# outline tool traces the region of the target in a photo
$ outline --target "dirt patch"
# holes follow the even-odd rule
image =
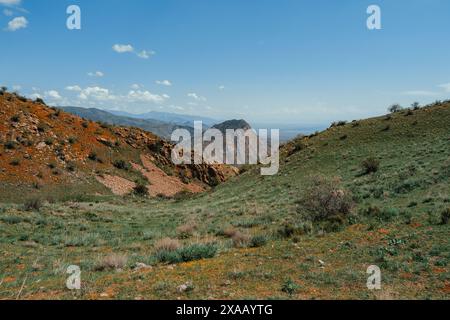
[[[137,164],[133,164],[133,168],[140,171],[142,175],[146,177],[150,184],[149,189],[149,194],[152,196],[162,195],[170,197],[175,195],[180,192],[185,191],[193,193],[197,193],[201,192],[205,190],[200,184],[196,183],[192,183],[186,184],[181,181],[178,177],[172,176],[167,175],[164,171],[159,168],[145,155],[141,155],[141,160],[143,164],[143,167]]]
[[[135,183],[133,182],[118,176],[104,175],[102,176],[97,176],[96,179],[101,183],[111,190],[115,195],[119,195],[122,196],[128,194],[132,191],[135,186]]]

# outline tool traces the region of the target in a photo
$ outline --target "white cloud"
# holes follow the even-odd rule
[[[17,17],[10,21],[8,24],[7,30],[10,31],[15,31],[24,28],[26,28],[28,24],[28,20],[24,17],[23,16],[21,17]]]
[[[136,90],[140,89],[141,86],[138,84],[132,84],[130,87],[134,90]]]
[[[225,86],[223,85],[221,85],[218,87],[220,91],[221,91],[225,90]]]
[[[159,81],[160,80],[156,81],[156,84],[166,86],[172,86],[172,83],[168,80],[163,80]]]
[[[166,95],[167,94],[161,95],[154,94],[148,91],[134,90],[130,90],[127,96],[128,100],[129,99],[136,102],[147,102],[162,103],[170,98],[170,96]]]
[[[103,77],[104,75],[104,73],[100,71],[95,71],[97,72],[90,72],[89,71],[88,76],[93,77]]]
[[[184,111],[185,109],[184,107],[176,105],[170,105],[169,108],[179,111]]]
[[[13,91],[17,91],[22,89],[23,88],[19,85],[13,85],[12,87]]]
[[[140,58],[144,59],[148,59],[152,56],[156,54],[154,51],[143,50],[138,52],[135,52],[135,48],[132,45],[128,44],[116,44],[112,47],[115,52],[120,53],[134,53]]]
[[[79,95],[79,98],[83,100],[87,100],[87,99],[91,98],[95,100],[102,101],[113,100],[117,99],[117,97],[111,94],[109,90],[107,89],[96,86],[94,87],[88,87],[82,90]]]
[[[155,52],[153,51],[142,50],[141,52],[137,53],[137,56],[140,58],[144,59],[148,59],[152,56],[155,55]]]
[[[39,99],[37,98],[41,99],[43,98],[41,94],[38,93],[34,93],[30,95],[30,98],[36,100],[34,99]]]
[[[9,9],[4,9],[3,12],[4,15],[7,16],[11,16],[15,13],[11,10]]]
[[[74,91],[78,92],[82,91],[81,87],[77,85],[72,85],[74,86],[67,86],[65,89],[69,91]]]
[[[45,94],[46,97],[56,100],[61,100],[62,98],[59,93],[58,91],[54,90],[49,90],[51,91],[46,91]]]
[[[133,46],[129,45],[130,44],[126,45],[120,44],[115,44],[112,49],[118,53],[120,53],[133,52],[134,50]]]
[[[403,95],[414,96],[435,96],[436,94],[435,92],[419,90],[415,90],[417,91],[407,91],[402,93]]]
[[[187,96],[195,100],[200,101],[204,101],[208,100],[206,98],[195,93],[188,93]]]
[[[446,92],[450,92],[450,83],[446,83],[448,84],[443,84],[439,85],[439,87],[444,89]]]
[[[0,0],[0,5],[13,6],[19,5],[21,4],[21,0]]]

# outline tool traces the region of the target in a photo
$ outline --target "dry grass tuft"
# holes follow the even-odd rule
[[[175,251],[181,247],[181,246],[178,240],[169,238],[164,238],[157,241],[154,246],[156,252],[167,251]]]
[[[127,256],[120,254],[112,254],[103,258],[99,261],[95,267],[95,270],[98,271],[118,269],[123,269],[126,265],[128,260]]]
[[[182,239],[190,238],[194,233],[197,228],[197,224],[193,222],[192,222],[179,226],[177,229],[177,233],[179,238]]]
[[[239,248],[247,247],[249,244],[251,240],[251,238],[250,236],[239,231],[238,231],[233,234],[232,239],[234,247]]]

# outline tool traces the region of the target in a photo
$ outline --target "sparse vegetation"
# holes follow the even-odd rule
[[[257,248],[255,247],[260,247],[265,246],[268,240],[266,236],[262,235],[256,235],[252,237],[250,241],[250,247]]]
[[[133,189],[133,193],[136,195],[141,196],[141,197],[148,196],[148,188],[145,184],[141,183],[138,183]]]
[[[75,144],[77,140],[77,138],[75,137],[69,137],[68,140],[69,144]]]
[[[54,139],[52,138],[46,138],[45,141],[44,141],[47,146],[49,146],[53,145],[54,141]]]
[[[99,159],[97,153],[95,151],[91,151],[88,155],[88,159],[93,161],[97,161]]]
[[[20,121],[20,115],[16,114],[18,115],[13,115],[10,120],[11,120],[11,121],[16,123]]]
[[[395,113],[399,112],[403,110],[403,107],[401,105],[397,104],[395,104],[391,105],[388,109],[388,111],[391,113]]]
[[[25,211],[39,211],[41,208],[43,204],[41,199],[36,197],[37,198],[33,198],[26,200],[23,207]]]
[[[6,143],[5,141],[4,147],[7,149],[12,150],[16,148],[16,142],[12,141],[7,141]]]
[[[414,110],[418,110],[420,109],[420,105],[419,102],[415,102],[411,104],[411,108]]]
[[[12,161],[11,159],[10,165],[13,166],[19,166],[21,163],[22,162],[18,159],[13,159]]]
[[[206,244],[193,244],[174,250],[161,250],[157,252],[156,257],[159,262],[166,263],[176,263],[193,261],[203,259],[213,258],[217,251],[217,246],[211,242]]]
[[[363,173],[366,174],[376,173],[379,170],[380,162],[379,160],[372,157],[371,157],[364,160],[361,165],[363,170]]]
[[[169,238],[165,238],[156,242],[154,248],[157,254],[158,253],[164,251],[175,251],[181,247],[181,246],[178,240]]]
[[[236,231],[231,237],[233,244],[234,247],[239,248],[245,247],[248,246],[251,240],[251,238],[250,236],[239,231]]]
[[[296,293],[299,289],[300,288],[291,278],[287,278],[283,283],[281,289],[284,292],[290,295],[292,295]]]
[[[450,208],[448,208],[443,211],[442,210],[441,217],[441,224],[443,225],[447,225],[449,223],[450,219]]]
[[[131,166],[130,163],[124,160],[120,159],[121,160],[115,160],[113,163],[113,164],[117,169],[124,170],[131,170]]]
[[[190,223],[185,224],[178,227],[177,230],[178,237],[181,239],[185,239],[189,238],[193,235],[195,230],[196,230],[197,226],[195,223],[190,222]]]
[[[95,266],[95,271],[116,270],[123,269],[126,265],[128,260],[127,256],[126,256],[122,254],[111,254],[99,260]]]
[[[310,218],[314,221],[321,221],[333,219],[348,215],[353,207],[354,203],[350,192],[341,186],[341,179],[337,177],[332,178],[328,178],[321,176],[317,176],[312,178],[310,186],[306,189],[303,197],[300,202],[305,210],[308,212]]]

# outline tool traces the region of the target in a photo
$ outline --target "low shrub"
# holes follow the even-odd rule
[[[322,176],[317,176],[312,179],[312,183],[305,191],[300,203],[309,215],[309,218],[313,221],[317,221],[334,220],[335,217],[348,215],[351,211],[354,205],[351,193],[343,188],[341,186],[340,178],[326,178]]]
[[[347,124],[347,121],[336,121],[338,122],[334,122],[331,124],[331,128],[335,127],[344,126]]]
[[[19,166],[21,162],[20,161],[19,159],[13,159],[10,163],[11,166]]]
[[[445,210],[441,212],[441,224],[444,225],[448,224],[450,220],[450,208],[449,208],[445,209]]]
[[[142,196],[143,197],[148,196],[149,192],[148,193],[148,189],[146,185],[142,183],[138,183],[133,189],[133,193],[138,196]]]
[[[95,267],[96,272],[97,271],[112,270],[123,269],[126,265],[128,260],[127,256],[120,254],[112,254],[105,257],[98,261]]]
[[[69,144],[73,144],[76,143],[77,139],[76,137],[69,137],[68,140]]]
[[[164,238],[157,241],[154,246],[156,252],[165,251],[174,251],[180,248],[180,244],[178,240],[169,238]]]
[[[197,227],[198,226],[194,223],[189,223],[182,225],[177,228],[177,233],[179,238],[181,239],[185,239],[190,238],[193,234]]]
[[[250,241],[250,247],[256,248],[257,247],[261,247],[266,245],[268,240],[266,236],[262,235],[256,235],[252,237]]]
[[[216,244],[212,243],[208,243],[206,244],[193,244],[186,247],[184,247],[178,250],[179,251],[183,261],[185,262],[197,260],[210,258],[214,257],[217,252],[217,248]]]
[[[391,208],[386,208],[380,209],[379,207],[375,206],[369,206],[369,207],[362,210],[361,213],[367,216],[372,218],[376,218],[383,221],[389,221],[396,217],[400,214],[398,210],[399,209]]]
[[[16,145],[16,142],[12,141],[8,141],[4,143],[4,147],[7,149],[11,150],[15,149]]]
[[[35,103],[42,104],[42,105],[46,105],[43,99],[38,97],[38,98],[35,99]]]
[[[166,263],[176,263],[187,262],[197,260],[210,258],[214,257],[217,252],[217,246],[213,243],[206,244],[194,244],[174,250],[159,250],[156,254],[156,258],[159,262]]]
[[[125,170],[127,171],[131,169],[131,166],[129,162],[119,159],[121,160],[115,160],[113,163],[114,167],[121,170]]]
[[[251,239],[250,236],[239,231],[238,231],[231,237],[233,244],[233,246],[237,248],[241,248],[246,247],[249,245]]]
[[[76,164],[73,162],[69,162],[66,167],[68,171],[73,172],[76,170]]]
[[[294,282],[291,278],[287,278],[283,283],[281,289],[284,292],[290,295],[292,295],[297,292],[300,288],[300,286]]]
[[[221,230],[218,235],[224,236],[230,238],[231,238],[238,232],[239,232],[238,230],[233,228],[234,227],[230,227],[228,228],[224,229],[226,230]]]
[[[20,121],[20,115],[13,115],[10,119],[11,121],[16,123]]]
[[[88,159],[93,161],[97,161],[99,159],[97,153],[93,151],[91,151],[88,155]]]
[[[380,161],[372,157],[364,160],[361,165],[363,170],[363,173],[366,174],[376,173],[379,169],[380,163]]]
[[[401,111],[402,109],[403,111],[403,107],[402,107],[398,104],[395,104],[391,105],[388,109],[388,111],[391,113],[396,113]]]
[[[42,200],[39,198],[33,198],[29,199],[24,202],[23,209],[26,211],[38,211],[42,208],[43,204]]]
[[[37,125],[37,128],[38,132],[42,133],[46,131],[47,128],[48,127],[44,124],[41,123]]]

